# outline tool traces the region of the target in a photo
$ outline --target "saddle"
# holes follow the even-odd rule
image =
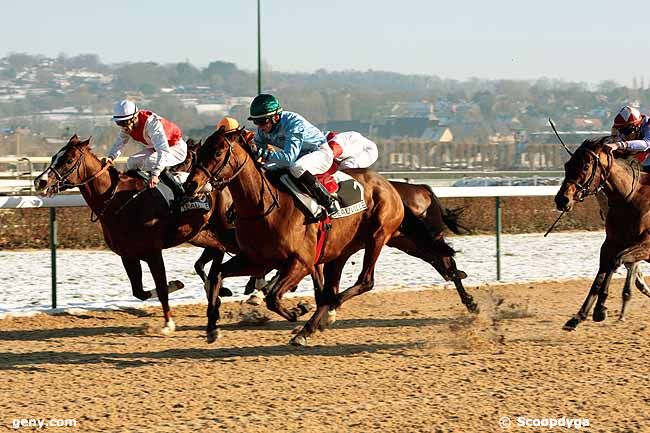
[[[165,201],[169,208],[175,200],[183,200],[180,206],[180,214],[192,210],[198,210],[204,212],[208,212],[211,207],[211,200],[209,194],[205,194],[212,190],[211,186],[208,182],[199,192],[204,193],[196,196],[195,198],[184,200],[184,196],[179,197],[175,197],[174,190],[166,182],[165,178],[161,176],[161,181],[157,184],[156,189]],[[169,172],[169,177],[180,186],[184,183],[190,173],[184,172]],[[142,170],[138,169],[132,170],[126,173],[132,177],[141,178],[148,183],[150,176]]]
[[[315,176],[318,180],[338,202],[340,210],[336,213],[329,216],[333,219],[342,218],[365,210],[367,207],[364,196],[364,187],[352,177],[344,172],[336,171],[336,164],[325,173]],[[282,186],[281,188],[293,196],[297,205],[305,215],[309,221],[317,221],[321,219],[324,210],[308,192],[305,187],[286,170],[278,170],[270,179],[276,178]]]

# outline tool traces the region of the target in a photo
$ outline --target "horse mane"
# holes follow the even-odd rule
[[[188,152],[192,151],[196,151],[200,148],[202,144],[202,140],[198,140],[198,141],[192,138],[188,138],[187,143],[186,141]]]
[[[603,146],[607,144],[614,143],[617,141],[617,137],[610,135],[606,135],[608,136],[594,137],[587,138],[580,146],[579,149],[585,149],[593,151],[597,153],[601,150]]]

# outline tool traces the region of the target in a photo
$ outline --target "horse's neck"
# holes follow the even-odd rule
[[[639,186],[638,176],[640,176],[640,173],[635,173],[635,169],[626,163],[614,159],[607,181],[604,190],[610,202],[623,200],[627,202],[632,198]]]
[[[96,210],[96,208],[103,208],[106,197],[112,189],[114,183],[119,181],[119,176],[115,176],[115,181],[111,173],[112,167],[87,183],[79,186],[79,190],[91,209]],[[80,182],[90,178],[102,169],[101,164],[95,157],[88,157],[86,160],[84,173],[80,173],[81,177]]]
[[[257,216],[262,217],[263,213],[273,205],[273,197],[278,195],[278,190],[267,180],[263,178],[263,173],[256,168],[252,158],[248,158],[243,169],[228,185],[237,214],[247,219],[256,217]]]

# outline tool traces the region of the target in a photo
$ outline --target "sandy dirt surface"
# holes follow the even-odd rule
[[[333,327],[309,340],[309,347],[297,348],[288,345],[293,325],[262,309],[257,314],[238,302],[225,304],[225,318],[222,322],[223,338],[213,345],[204,343],[204,305],[175,307],[177,330],[170,338],[155,333],[162,324],[159,310],[104,312],[0,320],[0,431],[13,431],[13,419],[76,419],[77,427],[49,427],[47,431],[158,432],[212,431],[247,432],[356,432],[379,431],[404,432],[499,432],[499,418],[509,416],[513,425],[506,431],[548,431],[543,427],[517,427],[518,417],[589,419],[589,427],[580,431],[605,432],[650,432],[650,372],[648,356],[650,301],[635,293],[627,323],[616,323],[622,280],[613,281],[607,322],[584,322],[575,334],[560,330],[563,324],[578,309],[591,282],[584,280],[471,287],[483,310],[477,318],[467,315],[453,290],[367,293],[344,305]],[[241,323],[253,317],[257,324]]]

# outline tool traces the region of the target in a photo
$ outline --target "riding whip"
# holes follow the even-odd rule
[[[561,217],[565,214],[565,211],[562,211],[561,213],[555,221],[550,227],[545,234],[544,237],[548,237],[546,236],[554,229],[556,225],[559,221]]]
[[[558,132],[554,123],[550,117],[549,118],[549,123],[558,139],[564,148],[569,154],[569,155],[573,156],[573,154],[569,149],[565,143],[563,141]]]

